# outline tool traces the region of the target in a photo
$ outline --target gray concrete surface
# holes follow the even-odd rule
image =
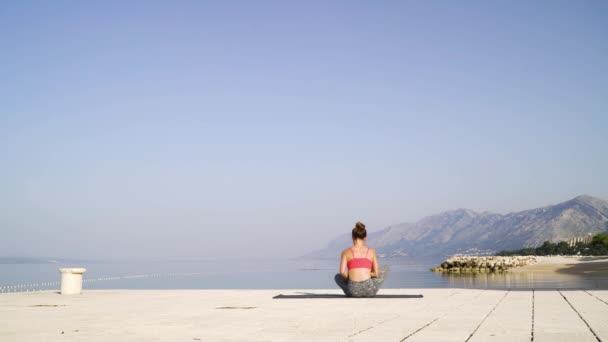
[[[383,289],[382,294],[423,294],[425,298],[409,298],[405,299],[383,298],[367,299],[345,298],[272,299],[276,294],[321,293],[340,293],[336,290],[109,290],[85,291],[82,295],[61,296],[53,292],[13,293],[0,295],[0,342],[17,341],[435,341],[608,341],[608,290],[588,291],[519,291],[464,289]]]

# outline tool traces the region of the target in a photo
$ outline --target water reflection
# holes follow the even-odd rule
[[[499,288],[528,289],[533,288],[537,289],[560,288],[568,289],[581,288],[587,289],[604,288],[608,288],[608,277],[596,276],[590,276],[530,271],[532,272],[507,272],[498,274],[494,273],[473,273],[465,274],[443,273],[437,273],[437,276],[443,278],[447,283],[449,287],[480,288]]]

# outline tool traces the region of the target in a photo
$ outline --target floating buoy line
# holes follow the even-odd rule
[[[108,276],[96,278],[87,278],[83,279],[83,283],[86,284],[109,281],[155,278],[162,278],[190,276],[200,275],[203,273],[198,272],[194,273],[164,273],[142,274],[115,276]],[[0,285],[0,294],[47,291],[59,289],[61,282],[59,281],[54,281],[50,282],[43,282],[26,284],[8,285]]]

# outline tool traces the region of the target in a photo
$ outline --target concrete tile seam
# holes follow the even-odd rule
[[[531,342],[535,341],[534,340],[534,324],[535,306],[535,291],[536,290],[532,289],[532,309],[531,328]]]
[[[598,342],[602,342],[602,340],[601,340],[590,326],[588,323],[570,302],[559,289],[558,292],[562,297],[569,305],[575,312],[579,317],[585,324],[588,328],[589,330],[597,340]]]
[[[400,317],[400,315],[395,315],[395,316],[385,320],[381,321],[376,324],[364,329],[363,329],[348,336],[346,337],[349,338],[353,337],[355,336],[366,331],[383,324],[390,321],[394,320]]]
[[[425,328],[434,323],[439,319],[445,315],[441,316],[440,316],[431,321],[417,329],[415,331],[398,341],[401,342],[402,342],[413,336],[420,331]]]
[[[505,294],[495,305],[481,321],[474,330],[465,341],[466,342],[467,342],[472,338],[475,333],[483,323],[495,310],[506,297],[510,292],[511,290],[509,289]]]
[[[356,332],[348,336],[347,337],[347,338],[351,338],[361,333],[369,330],[375,327],[373,325],[371,326]]]
[[[583,291],[591,296],[607,305],[608,305],[608,302],[605,301],[599,297],[594,295],[591,293],[585,290],[583,290]]]
[[[414,335],[420,331],[431,325],[433,323],[445,315],[444,315],[434,319],[408,335],[399,341],[401,342],[405,341],[405,340]]]
[[[481,295],[487,291],[487,289],[482,289],[468,302],[464,302],[457,305],[450,305],[448,310],[443,314],[439,316],[415,331],[401,339],[400,342],[402,342],[417,333],[429,326],[433,323],[439,319],[444,317],[447,316],[448,312],[452,312],[452,310],[458,310],[473,301],[480,297]],[[448,298],[461,292],[454,292],[447,297]]]

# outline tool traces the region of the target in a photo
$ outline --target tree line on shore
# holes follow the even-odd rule
[[[534,248],[525,248],[518,250],[507,251],[506,249],[495,254],[499,256],[530,255],[538,256],[553,255],[578,255],[589,256],[608,255],[608,233],[600,233],[593,236],[591,243],[578,242],[571,246],[568,242],[564,241],[556,243],[549,241],[545,241],[541,246]]]

